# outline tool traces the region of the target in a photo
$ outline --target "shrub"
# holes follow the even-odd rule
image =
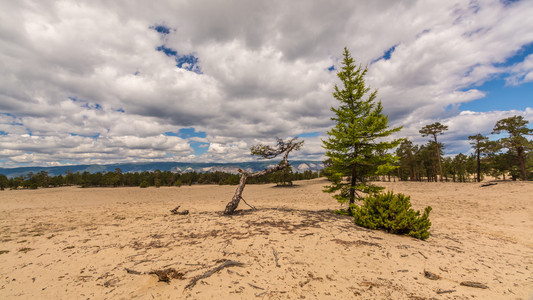
[[[139,186],[141,188],[147,188],[149,185],[149,183],[145,180],[141,182]]]
[[[419,212],[411,208],[410,197],[402,194],[395,194],[392,192],[370,195],[363,199],[364,204],[361,206],[352,206],[355,223],[360,226],[372,229],[383,229],[391,233],[408,235],[419,239],[426,240],[429,236],[429,229],[431,225],[429,218],[429,214],[432,208],[429,206],[425,208],[424,212],[421,217]]]

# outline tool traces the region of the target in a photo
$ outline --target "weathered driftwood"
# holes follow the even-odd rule
[[[459,284],[462,286],[466,286],[475,288],[488,289],[488,286],[485,285],[481,283],[477,282],[468,281],[464,281]]]
[[[181,206],[177,206],[177,207],[169,211],[173,214],[181,215],[185,215],[189,214],[189,211],[187,210],[181,211],[183,212],[178,212],[178,211],[180,207]]]
[[[223,214],[229,215],[233,214],[238,206],[241,199],[243,200],[242,194],[248,178],[259,177],[282,170],[290,166],[288,160],[288,156],[291,151],[299,149],[303,142],[293,142],[297,139],[292,139],[286,142],[278,138],[278,147],[274,148],[260,145],[252,147],[252,154],[259,155],[265,158],[273,158],[283,153],[283,159],[277,166],[260,171],[252,173],[247,172],[241,169],[237,170],[241,175],[239,184],[231,201],[226,206]]]
[[[209,270],[203,274],[192,279],[189,284],[185,287],[185,289],[189,289],[195,286],[198,281],[202,279],[204,279],[211,276],[224,268],[234,266],[241,266],[245,264],[235,261],[231,260],[228,260],[226,261],[220,265],[210,270]]]

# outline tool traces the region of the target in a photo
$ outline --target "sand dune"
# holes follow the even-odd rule
[[[433,206],[431,237],[426,241],[369,230],[355,226],[350,218],[332,214],[340,206],[330,196],[321,192],[325,180],[300,181],[293,188],[276,188],[271,185],[248,185],[243,196],[259,210],[253,211],[242,203],[240,213],[230,217],[220,214],[233,194],[235,186],[186,186],[179,188],[66,188],[6,191],[0,192],[0,299],[182,299],[423,299],[533,299],[533,183],[503,182],[487,187],[472,183],[381,183],[389,189],[410,195],[416,209]],[[243,265],[224,267],[202,280],[198,277],[229,260]],[[149,274],[170,268],[174,271],[169,282],[159,281],[162,274]],[[179,205],[191,212],[187,215],[171,215],[169,210]],[[460,285],[469,281],[483,284],[486,289]],[[196,284],[186,288],[196,278]]]

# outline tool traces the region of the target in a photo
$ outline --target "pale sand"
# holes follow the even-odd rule
[[[65,188],[6,191],[0,192],[1,249],[10,251],[0,255],[0,299],[182,299],[434,299],[533,299],[533,183],[503,182],[485,188],[475,183],[380,183],[391,189],[411,195],[413,206],[419,209],[431,204],[431,237],[426,241],[356,227],[349,217],[334,215],[330,211],[341,207],[329,195],[321,192],[325,180],[300,181],[294,188],[276,188],[271,185],[247,185],[244,198],[260,210],[253,211],[241,203],[242,213],[231,217],[220,215],[236,186],[195,186],[151,188]],[[143,272],[170,267],[185,274],[183,279],[172,279],[169,283],[159,282],[156,275],[127,273],[125,268]],[[245,264],[226,268],[200,281],[190,289],[184,289],[191,279],[219,265],[228,258]],[[179,205],[191,212],[188,216],[171,215],[169,210]],[[460,286],[464,280],[485,284],[488,289]],[[425,270],[441,276],[440,280],[430,280],[423,275]],[[274,251],[279,259],[277,268]],[[32,248],[22,253],[21,248]]]

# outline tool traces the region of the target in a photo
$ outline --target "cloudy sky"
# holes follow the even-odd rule
[[[450,127],[441,138],[447,154],[470,151],[467,136],[479,133],[489,134],[498,119],[520,114],[533,123],[533,1],[490,0],[454,1],[429,0],[367,1],[198,1],[106,1],[92,0],[47,1],[0,1],[0,167],[154,161],[193,161],[224,162],[250,160],[249,146],[261,142],[273,141],[275,137],[301,137],[307,143],[292,159],[322,160],[321,138],[332,125],[330,107],[337,104],[331,95],[343,48],[347,46],[358,63],[368,66],[367,84],[376,90],[392,126],[404,125],[400,135],[421,144],[427,141],[417,133],[422,126],[438,121]]]

